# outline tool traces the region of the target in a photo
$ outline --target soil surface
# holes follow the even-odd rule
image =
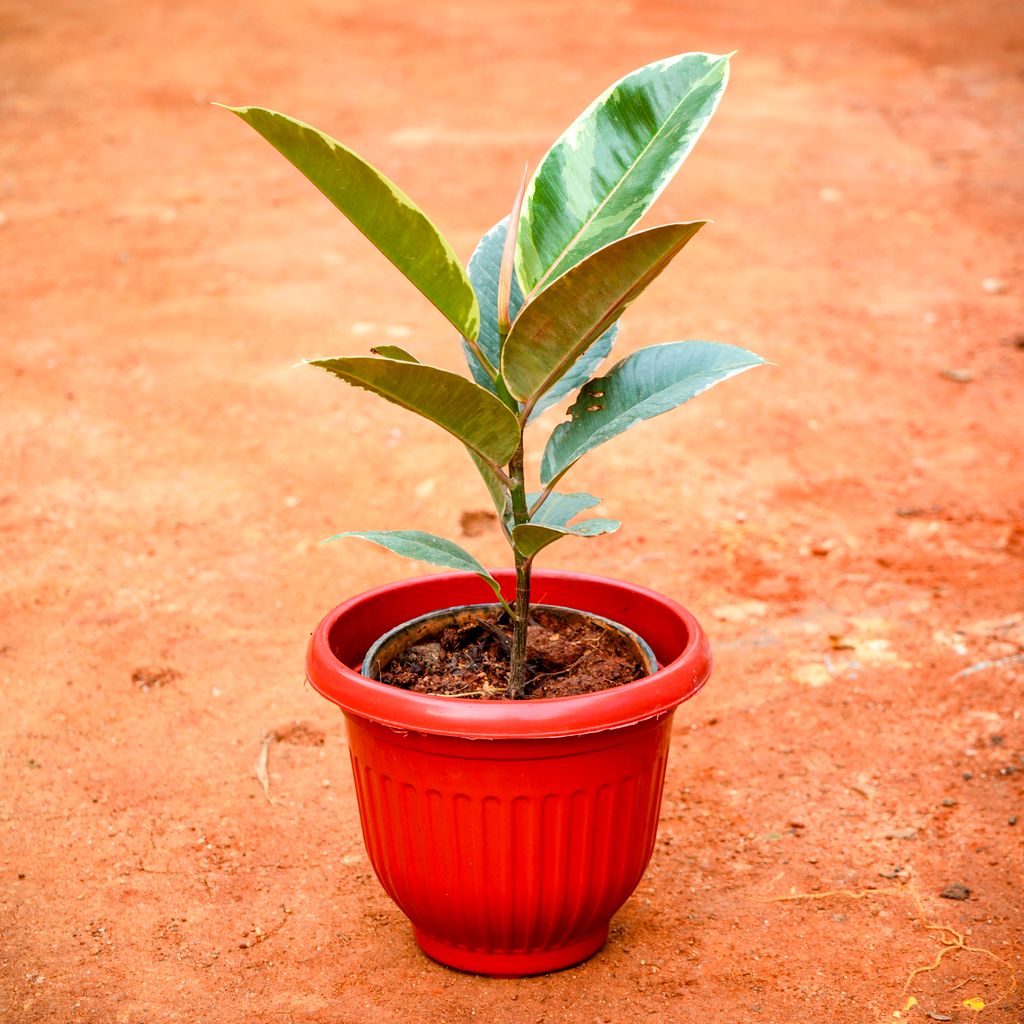
[[[379,677],[383,683],[412,691],[470,699],[499,700],[512,699],[507,696],[512,628],[506,615],[483,612],[466,622],[429,632],[397,654],[381,669]],[[525,699],[553,698],[596,692],[627,684],[646,674],[636,641],[594,620],[533,609],[527,631]]]
[[[1000,0],[775,2],[433,3],[0,0],[0,295],[0,558],[0,773],[0,1019],[20,1024],[470,1022],[712,1021],[733,1024],[1024,1020],[1024,264],[1021,249],[1024,80],[1020,6]],[[281,109],[330,131],[383,168],[437,220],[463,258],[510,204],[521,173],[604,86],[641,63],[691,49],[739,52],[720,113],[646,223],[715,218],[625,318],[618,353],[659,341],[705,337],[747,346],[772,361],[589,455],[565,483],[600,495],[620,534],[557,544],[539,561],[632,580],[680,599],[708,626],[717,674],[677,715],[657,846],[648,873],[591,962],[556,975],[509,982],[458,974],[424,959],[366,862],[357,820],[341,714],[303,683],[304,646],[316,620],[350,593],[422,570],[369,544],[317,542],[342,529],[420,528],[463,541],[484,564],[509,564],[483,488],[459,444],[413,417],[296,362],[398,343],[426,361],[458,369],[461,347],[439,317],[298,174],[213,100]],[[564,408],[542,416],[534,454]]]

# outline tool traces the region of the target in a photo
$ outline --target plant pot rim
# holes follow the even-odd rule
[[[559,603],[606,616],[645,636],[644,619],[654,614],[684,637],[679,652],[652,674],[625,685],[589,694],[518,701],[467,701],[454,697],[415,693],[372,680],[341,660],[332,648],[331,638],[335,630],[373,617],[372,612],[390,602],[397,603],[405,591],[418,594],[421,602],[437,591],[440,609],[454,603],[443,595],[464,584],[467,605],[476,603],[481,581],[471,573],[442,573],[386,584],[353,596],[328,613],[314,631],[307,652],[306,675],[314,690],[346,711],[398,731],[486,740],[567,737],[627,727],[641,721],[668,713],[701,690],[711,673],[712,661],[708,640],[694,616],[680,604],[652,590],[625,581],[588,574],[554,570],[534,570],[534,584],[568,587],[585,595],[588,588],[600,594],[599,607],[582,607],[590,602],[543,597],[538,603]],[[625,621],[609,610],[608,602],[618,597],[631,609],[632,621]],[[360,668],[365,650],[387,630],[359,639],[362,649],[353,663]],[[514,572],[499,569],[493,574],[503,587],[514,586]]]

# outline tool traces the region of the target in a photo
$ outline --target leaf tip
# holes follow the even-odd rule
[[[251,106],[238,106],[217,102],[219,101],[211,101],[211,105],[228,111],[244,119],[247,112],[254,108]]]

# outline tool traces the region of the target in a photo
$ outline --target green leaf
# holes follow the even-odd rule
[[[512,528],[513,536],[517,550],[528,558],[563,536],[593,536],[614,531],[621,525],[618,521],[600,518],[591,519],[570,526],[568,522],[581,512],[599,505],[601,499],[584,492],[561,493],[553,491],[528,523]],[[534,492],[527,496],[528,505],[532,507],[543,492]]]
[[[577,264],[521,309],[502,350],[502,374],[511,393],[529,407],[564,375],[601,334],[622,315],[626,308],[661,272],[706,221],[659,226],[610,243]]]
[[[499,518],[503,518],[508,510],[509,500],[507,493],[501,481],[491,466],[477,455],[472,449],[467,449],[483,480]]]
[[[501,355],[497,325],[497,297],[501,259],[507,231],[507,216],[484,235],[470,259],[468,269],[480,303],[480,331],[477,341],[484,354],[495,367],[500,366]],[[587,351],[572,369],[538,401],[530,418],[532,419],[590,379],[610,352],[618,331],[618,324],[613,324]],[[496,394],[496,386],[479,362],[468,345],[462,342],[468,366],[476,382]],[[517,276],[513,274],[510,302],[510,316],[514,322],[522,306],[523,297]]]
[[[419,363],[418,359],[400,347],[391,345],[379,345],[371,348],[371,352],[375,355],[396,360],[408,362]]]
[[[639,351],[616,364],[608,374],[586,384],[569,412],[571,419],[555,428],[544,451],[540,478],[546,484],[559,477],[584,454],[634,425],[675,408],[718,383],[763,363],[763,359],[739,347],[702,341],[684,341],[652,346]]]
[[[431,420],[453,435],[486,461],[499,466],[507,463],[520,443],[520,428],[516,416],[495,397],[476,384],[454,373],[424,364],[378,357],[348,357],[310,361],[312,365],[322,368],[351,384],[364,388],[396,404]]]
[[[513,541],[518,552],[525,557],[532,557],[544,548],[565,536],[591,537],[616,531],[621,525],[618,521],[595,518],[586,520],[574,525],[561,527],[538,525],[531,523],[521,524],[513,528]]]
[[[340,539],[351,537],[364,539],[405,557],[441,567],[474,573],[487,583],[504,604],[499,585],[487,570],[469,553],[453,542],[423,531],[400,530],[396,531],[348,531],[336,534],[321,543],[328,543]]]
[[[473,449],[467,446],[467,451],[484,481],[486,487],[499,516],[504,515],[506,503],[506,492],[498,476],[486,461],[479,456]],[[371,352],[375,355],[402,361],[418,363],[416,358],[400,347],[391,345],[380,345],[372,348]]]
[[[499,367],[501,358],[497,319],[498,286],[501,262],[509,218],[505,217],[485,234],[478,244],[468,263],[468,274],[478,298],[480,314],[480,326],[477,342],[484,355],[494,367]],[[463,342],[468,365],[475,381],[494,393],[495,385],[468,346]],[[509,316],[514,319],[522,304],[523,296],[516,275],[512,276]]]
[[[517,267],[520,283],[529,296],[535,294],[589,254],[628,233],[665,188],[702,133],[715,110],[727,82],[729,57],[702,53],[687,53],[653,63],[634,71],[610,87],[566,130],[540,163],[528,187],[518,236]]]
[[[583,492],[560,493],[552,491],[544,503],[530,519],[533,524],[552,526],[565,526],[576,514],[601,504],[601,499],[593,495]],[[527,495],[527,504],[530,509],[544,492],[532,492]]]
[[[477,300],[467,274],[449,243],[413,201],[374,167],[339,142],[308,125],[276,112],[252,107],[226,107],[247,123],[293,164],[435,305],[464,336],[475,338],[480,323]]]

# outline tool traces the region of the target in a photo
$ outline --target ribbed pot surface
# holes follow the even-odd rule
[[[710,655],[703,632],[686,610],[653,592],[617,581],[568,573],[536,572],[535,587],[549,601],[608,616],[641,633],[654,650],[662,667],[650,676],[614,690],[574,697],[514,702],[485,702],[414,694],[368,680],[355,671],[368,647],[388,629],[428,610],[479,601],[481,581],[459,573],[428,577],[371,591],[345,603],[325,618],[312,639],[306,672],[315,689],[344,709],[363,833],[370,860],[385,889],[411,921],[417,941],[429,956],[452,967],[493,975],[518,976],[564,968],[587,958],[605,942],[611,917],[633,892],[648,864],[654,844],[674,708],[701,688],[710,673]],[[514,587],[514,577],[498,572],[500,582]]]

